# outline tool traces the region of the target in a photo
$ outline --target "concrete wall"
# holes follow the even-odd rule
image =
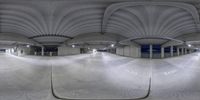
[[[30,48],[26,48],[25,47],[21,48],[18,48],[18,56],[27,55],[31,54],[30,53]]]
[[[116,54],[123,56],[124,54],[124,49],[122,48],[117,48],[116,50]]]
[[[140,57],[141,55],[140,51],[140,47],[136,45],[131,45],[127,46],[119,48],[116,49],[116,54],[118,55],[130,57]]]
[[[16,48],[15,49],[13,48],[8,49],[7,48],[6,53],[12,54],[18,56],[29,55],[31,50],[30,48],[24,47],[20,47]]]
[[[130,52],[131,50],[130,55],[132,57],[141,57],[141,47],[140,46],[130,45]]]
[[[129,57],[130,55],[131,50],[130,52],[130,46],[126,46],[125,48],[124,46],[124,56],[125,56]]]
[[[58,47],[58,56],[70,55],[79,54],[80,54],[80,48],[76,48],[68,47],[62,46],[64,47]]]

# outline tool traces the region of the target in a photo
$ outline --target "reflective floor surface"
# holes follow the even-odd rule
[[[148,97],[144,100],[200,100],[200,53],[195,53],[187,55],[172,58],[162,59],[155,59],[151,60],[147,59],[131,58],[119,56],[107,53],[97,53],[95,54],[88,54],[68,56],[56,57],[43,57],[29,56],[19,57],[11,55],[5,54],[0,54],[0,100],[57,100],[52,94],[52,89],[56,96],[63,98],[74,99],[132,99],[136,98],[145,97],[149,93]]]

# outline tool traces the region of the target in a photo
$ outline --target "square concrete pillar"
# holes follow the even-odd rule
[[[54,55],[52,54],[54,53],[50,52],[50,56]]]
[[[173,56],[173,46],[170,46],[170,52],[172,58]]]
[[[44,47],[42,47],[41,50],[41,55],[44,56]]]
[[[184,54],[187,54],[187,50],[188,49],[184,48]]]
[[[154,46],[150,45],[150,59],[152,59],[153,55],[153,47]]]
[[[37,52],[34,52],[34,55],[37,55]]]
[[[179,48],[177,46],[177,56],[181,55],[180,54]]]
[[[165,51],[164,53],[164,47],[162,47],[161,50],[161,58],[164,58],[164,55]]]
[[[181,48],[181,54],[184,55],[184,48]]]
[[[192,53],[192,49],[191,50],[190,48],[189,53]]]

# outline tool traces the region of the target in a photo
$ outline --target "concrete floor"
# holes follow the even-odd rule
[[[81,98],[86,99],[129,99],[141,97],[145,96],[147,94],[149,86],[149,80],[151,76],[151,89],[149,97],[145,100],[200,100],[200,53],[195,53],[183,56],[165,59],[157,60],[139,59],[124,57],[106,53],[98,53],[96,54],[89,54],[68,56],[58,57],[42,57],[30,56],[20,57],[4,54],[0,54],[0,100],[57,100],[52,96],[51,89],[51,78],[52,76],[53,87],[55,94],[60,97],[65,98],[77,99]]]
[[[0,54],[0,100],[49,100],[46,98],[48,98],[51,92],[50,91],[50,81],[51,83],[50,77],[51,73],[49,72],[51,71],[50,67],[48,67],[47,63],[40,58],[28,57],[21,57],[13,56],[5,54]]]

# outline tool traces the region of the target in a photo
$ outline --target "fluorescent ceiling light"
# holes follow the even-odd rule
[[[112,44],[111,43],[111,47],[114,47],[116,45]]]
[[[189,44],[188,43],[188,47],[191,47],[193,45]]]
[[[72,45],[72,48],[75,48],[75,45]]]

